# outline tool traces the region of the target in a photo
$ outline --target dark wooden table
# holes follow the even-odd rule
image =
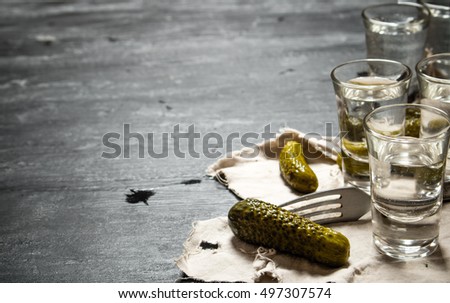
[[[245,143],[240,142],[246,132],[259,135],[246,142],[260,142],[264,127],[269,125],[273,132],[284,126],[324,134],[327,121],[333,126],[332,133],[337,134],[335,99],[329,75],[332,68],[345,61],[365,57],[364,34],[360,13],[363,7],[382,1],[341,0],[291,1],[268,0],[264,1],[185,1],[1,1],[0,8],[0,282],[174,282],[183,276],[173,262],[182,253],[192,222],[225,215],[236,199],[227,189],[205,175],[205,169],[229,150],[240,149]],[[152,194],[144,204],[142,192],[131,196],[133,190]],[[159,154],[167,150],[167,156],[150,155],[147,148]],[[121,151],[115,158],[113,153],[119,146]],[[225,144],[215,141],[220,136]]]

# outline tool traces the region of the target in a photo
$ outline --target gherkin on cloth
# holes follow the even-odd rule
[[[236,237],[244,241],[252,244],[259,245],[306,258],[312,261],[321,263],[331,267],[340,267],[347,264],[350,253],[350,242],[344,235],[330,228],[321,225],[299,215],[269,203],[259,200],[249,198],[236,203],[229,211],[228,216],[229,226]]]
[[[318,186],[318,178],[307,162],[303,154],[302,146],[299,142],[293,141],[288,141],[283,148],[280,154],[279,163],[280,171],[283,178],[290,187],[301,193],[311,193],[317,190]]]

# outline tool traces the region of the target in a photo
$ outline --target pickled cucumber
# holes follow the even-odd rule
[[[279,164],[282,177],[288,184],[292,188],[302,193],[310,193],[316,191],[318,187],[318,179],[316,175],[304,158],[301,144],[295,141],[288,141],[282,150],[280,155]]]
[[[420,131],[421,125],[420,116],[421,114],[419,109],[413,109],[411,108],[406,110],[406,119],[405,124],[406,122],[405,131],[405,136],[409,136],[418,138],[419,136],[420,138]]]
[[[235,236],[243,241],[268,248],[274,248],[280,252],[284,252],[303,257],[313,261],[321,263],[331,267],[340,267],[347,264],[350,252],[350,244],[348,239],[342,234],[330,228],[318,224],[297,214],[281,208],[275,205],[256,199],[249,198],[236,203],[229,211],[228,216],[229,225]]]

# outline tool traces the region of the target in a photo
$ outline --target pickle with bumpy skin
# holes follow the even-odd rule
[[[316,191],[318,187],[318,178],[312,169],[311,169],[303,155],[302,145],[295,141],[288,141],[280,153],[279,165],[282,177],[292,188],[302,193],[310,193]]]
[[[321,225],[299,215],[269,203],[256,199],[249,198],[236,203],[228,212],[228,220],[230,228],[236,237],[246,242],[253,244],[275,249],[281,252],[285,252],[311,260],[332,267],[340,267],[347,264],[350,253],[350,242],[343,234],[332,229]]]

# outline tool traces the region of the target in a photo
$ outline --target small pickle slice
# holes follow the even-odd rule
[[[283,178],[288,184],[292,188],[302,193],[310,193],[316,191],[318,187],[318,178],[306,161],[303,154],[302,146],[299,142],[293,141],[288,141],[281,152],[279,161],[280,171]]]

